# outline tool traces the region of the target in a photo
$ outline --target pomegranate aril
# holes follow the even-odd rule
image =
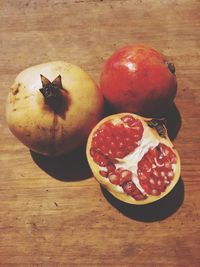
[[[109,158],[103,155],[100,151],[96,151],[93,157],[94,161],[101,166],[107,166],[109,164],[110,160]]]
[[[157,189],[152,189],[151,194],[152,195],[156,196],[160,195],[161,192]]]
[[[105,143],[110,144],[110,143],[112,140],[111,136],[107,135],[105,137]]]
[[[139,167],[142,171],[146,172],[150,172],[151,170],[152,164],[145,158],[143,158],[139,163]]]
[[[120,180],[118,176],[115,174],[110,174],[109,177],[109,181],[114,184],[117,185],[119,185]]]
[[[116,146],[115,142],[111,141],[110,146],[111,150],[113,148],[116,148]]]
[[[140,180],[143,181],[148,179],[148,176],[143,172],[139,169],[138,171],[138,175]]]
[[[121,119],[126,125],[130,127],[134,126],[135,122],[135,118],[129,115],[122,117]]]
[[[127,149],[128,153],[133,152],[135,150],[136,146],[137,145],[131,145],[127,146]]]
[[[126,182],[131,181],[132,177],[132,172],[128,170],[122,170],[120,174],[120,185],[121,185]]]
[[[140,184],[141,186],[148,195],[151,191],[151,187],[148,182],[149,181],[140,181]]]
[[[100,172],[99,170],[99,174],[104,177],[107,177],[108,176],[108,172],[106,171],[101,170]]]
[[[119,148],[123,148],[124,147],[124,143],[122,142],[121,141],[118,145]]]
[[[154,158],[159,156],[159,153],[157,149],[156,148],[153,148],[149,149],[147,157],[148,155],[150,160],[154,159]]]
[[[109,173],[111,173],[115,171],[116,167],[114,164],[110,163],[111,164],[107,165],[107,169]]]
[[[132,196],[133,196],[137,195],[141,193],[139,189],[137,188],[133,191]]]
[[[155,164],[159,167],[163,167],[164,165],[164,158],[159,159],[161,158],[154,158],[154,160]]]
[[[116,136],[115,137],[116,144],[114,145],[119,144],[117,143],[121,141],[121,137],[118,135]]]
[[[106,153],[108,152],[108,147],[104,145],[101,145],[100,148],[101,152]]]
[[[116,151],[116,158],[124,158],[126,155],[126,151],[122,150],[118,150],[120,151]]]
[[[134,134],[134,136],[133,137],[135,141],[139,141],[141,138],[140,134]]]
[[[171,163],[167,161],[164,163],[164,165],[166,169],[171,169]]]
[[[143,200],[147,198],[148,197],[142,194],[138,194],[133,196],[135,200]]]
[[[132,181],[125,183],[122,185],[122,187],[125,193],[129,194],[127,195],[132,195],[133,192],[136,188],[135,183],[134,185]]]
[[[153,173],[154,177],[159,177],[159,174],[157,170],[155,168],[152,173]]]
[[[90,154],[93,158],[96,152],[96,149],[92,147],[90,150]]]
[[[176,155],[171,149],[172,148],[170,148],[163,144],[160,144],[160,147],[163,154],[168,157],[171,163],[174,164],[177,162]]]
[[[157,181],[157,187],[160,192],[164,192],[166,188],[166,184],[165,186],[164,181],[165,180],[159,179]]]
[[[97,148],[98,147],[98,143],[96,139],[93,139],[92,142],[92,148]]]

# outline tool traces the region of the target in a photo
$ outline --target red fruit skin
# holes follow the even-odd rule
[[[154,49],[143,45],[130,45],[125,47],[124,47],[114,53],[107,61],[102,72],[100,79],[100,88],[106,100],[119,112],[132,112],[141,115],[151,116],[154,115],[163,114],[172,103],[176,95],[177,89],[177,83],[175,74],[170,71],[165,57]]]

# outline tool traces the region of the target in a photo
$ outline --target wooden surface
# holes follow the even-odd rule
[[[147,266],[171,266],[187,266],[195,267],[200,266],[200,214],[199,210],[200,198],[200,126],[200,80],[199,76],[200,64],[199,56],[200,38],[199,34],[200,24],[200,2],[193,0],[156,0],[152,1],[132,0],[51,0],[15,0],[0,0],[0,82],[1,86],[0,97],[0,206],[0,266]],[[182,164],[181,180],[169,196],[156,204],[138,208],[120,204],[101,189],[89,170],[83,149],[68,156],[55,161],[32,153],[14,138],[6,126],[5,117],[5,100],[11,84],[18,73],[28,66],[53,60],[65,60],[83,67],[97,82],[105,59],[118,48],[129,43],[143,43],[151,45],[170,57],[177,67],[178,93],[176,100],[176,105],[169,115],[169,131],[181,156]]]

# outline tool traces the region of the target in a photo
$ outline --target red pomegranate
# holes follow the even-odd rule
[[[167,135],[167,131],[162,122],[156,119],[146,118],[130,113],[122,113],[109,116],[100,121],[92,131],[88,139],[87,146],[87,159],[96,179],[112,194],[117,198],[125,202],[133,204],[145,204],[153,202],[163,197],[170,192],[177,182],[180,176],[180,159],[178,153],[169,139]]]
[[[164,113],[173,102],[177,91],[177,83],[175,73],[175,68],[173,63],[169,63],[165,56],[154,49],[143,45],[130,45],[122,48],[115,52],[106,62],[100,78],[100,88],[106,100],[119,112],[132,112],[140,115],[149,116],[157,116]]]

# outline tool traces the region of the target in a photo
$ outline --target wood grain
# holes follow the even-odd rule
[[[147,267],[156,266],[189,266],[196,267],[200,266],[200,214],[199,210],[200,194],[200,166],[199,162],[200,142],[200,83],[199,72],[200,68],[199,51],[200,44],[199,27],[200,2],[196,0],[171,0],[165,1],[119,0],[51,0],[32,1],[24,0],[8,1],[0,0],[0,81],[1,85],[0,100],[0,204],[0,266],[143,266]],[[178,93],[176,99],[176,105],[169,115],[169,129],[182,160],[181,180],[171,194],[160,202],[140,209],[121,204],[100,188],[90,172],[85,157],[83,148],[69,156],[56,161],[32,153],[14,138],[6,126],[5,117],[5,101],[9,88],[18,72],[29,66],[53,60],[65,60],[83,67],[97,82],[105,59],[118,48],[129,43],[143,43],[151,45],[170,57],[176,65],[178,84]]]

